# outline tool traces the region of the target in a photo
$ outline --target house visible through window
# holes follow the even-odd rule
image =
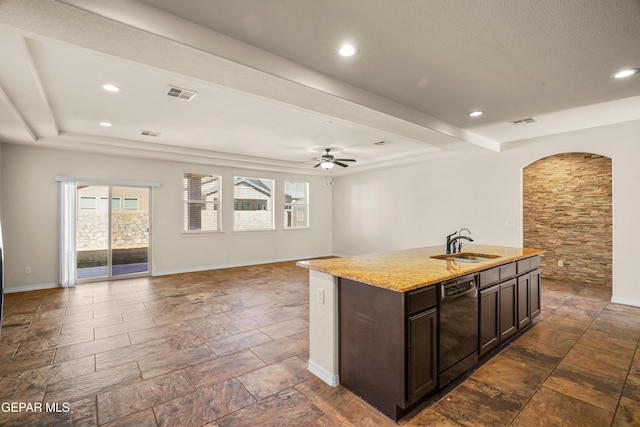
[[[262,230],[272,230],[274,227],[273,214],[273,195],[274,181],[270,179],[241,177],[234,177],[234,230],[239,231]]]
[[[184,231],[218,231],[221,229],[220,222],[221,218],[220,213],[220,209],[221,177],[217,175],[212,175],[194,174],[186,173],[183,180],[184,206]],[[125,200],[125,209],[126,207],[126,198]]]
[[[79,207],[82,209],[96,209],[97,207],[97,198],[93,196],[81,196],[80,199],[80,203]]]
[[[112,200],[112,210],[120,210],[121,208],[121,198],[117,197],[113,197]]]
[[[129,210],[137,210],[138,208],[138,200],[137,198],[133,198],[125,197],[124,200],[124,209]]]
[[[285,208],[284,227],[289,229],[294,228],[309,228],[309,201],[308,192],[309,183],[285,181],[285,196]]]

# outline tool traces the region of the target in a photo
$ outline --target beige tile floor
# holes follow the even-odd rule
[[[147,426],[370,426],[397,425],[342,387],[330,388],[307,371],[308,345],[308,272],[291,262],[179,275],[86,284],[73,289],[58,289],[6,295],[4,324],[0,341],[0,403],[14,402],[58,404],[58,412],[0,412],[0,425]],[[610,288],[543,280],[542,302],[543,310],[534,327],[470,375],[465,381],[438,402],[398,422],[402,426],[514,425],[583,426],[640,425],[640,308],[610,304]]]

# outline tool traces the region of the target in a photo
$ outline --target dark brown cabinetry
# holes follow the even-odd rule
[[[502,342],[507,340],[514,336],[518,330],[517,314],[518,292],[517,283],[516,279],[511,279],[498,285],[500,290],[499,295],[499,301],[500,313],[499,317],[500,331],[500,341]]]
[[[437,311],[435,308],[413,316],[408,319],[407,326],[408,363],[407,370],[407,400],[412,403],[425,396],[436,387],[438,375],[437,366]]]
[[[530,297],[531,295],[531,274],[526,274],[522,276],[519,276],[517,282],[518,290],[517,294],[518,300],[517,312],[518,316],[518,329],[522,329],[531,323]]]
[[[541,310],[540,296],[541,278],[541,273],[539,269],[530,272],[531,277],[530,284],[530,315],[531,319],[535,318],[540,314]]]
[[[533,318],[540,314],[540,270],[536,269],[540,266],[540,257],[536,256],[480,272],[480,281],[481,285],[479,307],[480,316],[479,321],[480,334],[479,355],[484,356],[531,324]]]
[[[457,377],[478,361],[474,350],[473,363],[469,365],[454,362],[454,367],[463,366],[450,379],[442,382],[442,371],[448,352],[446,326],[452,323],[444,314],[447,310],[445,289],[449,282],[443,282],[407,292],[397,292],[340,277],[338,288],[339,346],[339,375],[340,383],[393,420],[397,420],[425,400],[428,395]],[[494,267],[468,276],[471,283],[479,283],[478,295],[473,291],[473,307],[464,307],[456,303],[457,311],[452,311],[454,320],[473,310],[473,326],[464,328],[473,330],[473,337],[464,341],[479,344],[479,356],[485,356],[528,326],[540,312],[540,285],[539,256]]]
[[[498,319],[499,319],[499,286],[493,286],[480,291],[479,308],[479,323],[480,335],[479,355],[481,356],[496,348],[500,342],[500,335]]]
[[[339,279],[339,331],[340,383],[392,419],[397,420],[414,404],[436,388],[438,376],[437,365],[437,287],[427,287],[404,293],[396,292],[346,279]]]

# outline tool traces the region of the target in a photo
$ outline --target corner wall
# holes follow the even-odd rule
[[[454,157],[418,164],[378,170],[334,178],[333,218],[334,254],[350,255],[425,246],[444,245],[445,236],[464,227],[468,227],[477,243],[521,246],[523,242],[522,225],[522,169],[534,161],[555,154],[569,152],[588,152],[612,158],[613,192],[613,301],[640,306],[640,290],[635,269],[637,254],[637,238],[640,234],[640,198],[637,193],[640,186],[640,120],[510,143],[503,152]],[[515,221],[515,227],[510,227],[511,221]]]
[[[331,254],[331,210],[332,188],[326,177],[314,175],[301,175],[251,170],[236,168],[83,153],[21,145],[3,144],[0,177],[2,184],[3,228],[5,232],[5,285],[10,292],[56,286],[57,278],[57,187],[54,176],[72,176],[86,178],[115,179],[160,182],[160,187],[152,189],[152,231],[151,258],[153,275],[158,275],[321,256]],[[198,234],[183,233],[183,176],[184,172],[221,174],[223,178],[223,232]],[[275,194],[275,231],[233,232],[233,179],[234,175],[274,179],[276,183]],[[284,180],[298,180],[310,183],[310,212],[311,228],[304,230],[283,230],[284,216]],[[31,266],[31,275],[25,275],[23,269]]]

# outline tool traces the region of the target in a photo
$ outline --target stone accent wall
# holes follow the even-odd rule
[[[528,165],[523,171],[523,222],[524,246],[547,249],[547,253],[542,256],[542,273],[545,278],[611,286],[612,270],[612,164],[610,158],[586,153],[566,153],[545,158]],[[564,266],[558,267],[558,260],[563,260]]]
[[[149,220],[147,212],[134,210],[122,210],[118,211],[113,211],[113,218],[112,231],[113,239],[112,248],[124,248],[147,247],[149,243]],[[105,249],[109,238],[108,231],[108,214],[106,211],[94,210],[80,210],[76,227],[77,245],[77,250],[86,250]]]

